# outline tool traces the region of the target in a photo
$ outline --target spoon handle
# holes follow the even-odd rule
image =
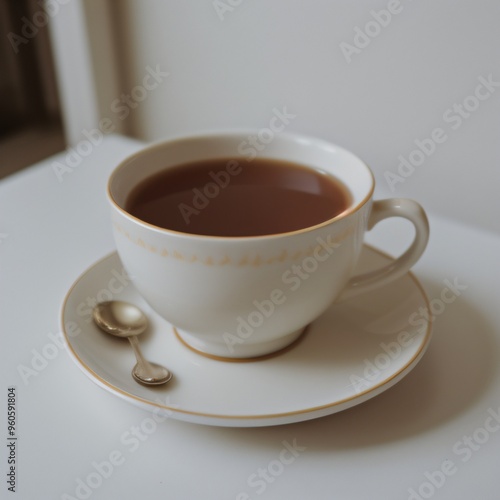
[[[143,356],[139,346],[139,342],[137,336],[129,336],[128,339],[133,349],[138,363],[141,367],[144,373],[150,376],[154,376],[154,371],[152,367],[148,361]]]

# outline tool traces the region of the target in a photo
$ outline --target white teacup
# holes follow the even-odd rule
[[[244,155],[248,150],[241,147],[255,131],[245,132],[228,132],[194,136],[163,142],[146,148],[126,159],[113,172],[108,184],[108,197],[111,204],[114,235],[119,255],[136,288],[154,310],[174,326],[179,336],[187,345],[204,354],[228,358],[244,358],[265,355],[279,350],[293,343],[310,323],[321,315],[337,299],[349,298],[384,285],[406,273],[422,254],[428,241],[429,230],[426,215],[420,205],[411,200],[398,198],[373,202],[374,178],[369,168],[352,153],[325,141],[299,135],[279,134],[259,152],[253,150],[258,156],[294,162],[332,174],[343,182],[351,191],[352,203],[344,213],[320,224],[288,233],[251,237],[218,237],[194,235],[156,227],[131,216],[124,208],[131,190],[145,179],[164,169],[193,161],[240,156],[244,163],[253,159]],[[409,249],[389,266],[362,275],[352,276],[363,245],[364,233],[381,220],[393,216],[409,219],[415,226],[415,237]]]

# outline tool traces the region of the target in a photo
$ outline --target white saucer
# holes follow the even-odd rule
[[[66,296],[61,313],[62,328],[71,357],[87,376],[104,389],[140,407],[171,418],[208,425],[247,427],[286,424],[320,417],[341,411],[370,399],[394,385],[410,372],[423,356],[431,338],[431,326],[421,313],[421,308],[430,308],[420,283],[410,274],[385,287],[346,302],[334,305],[310,326],[306,334],[292,347],[273,357],[245,362],[233,362],[210,359],[194,352],[180,342],[174,334],[172,326],[153,312],[126,278],[118,255],[113,253],[95,264],[80,276]],[[132,302],[142,308],[151,321],[149,331],[139,338],[147,359],[166,365],[174,374],[174,379],[167,385],[155,388],[142,387],[132,379],[131,370],[136,361],[128,341],[104,335],[93,323],[90,314],[92,302],[112,299]],[[357,271],[365,271],[393,260],[370,247],[365,246]]]

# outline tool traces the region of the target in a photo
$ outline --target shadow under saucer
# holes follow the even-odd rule
[[[275,444],[277,432],[284,437],[294,435],[300,443],[307,443],[308,449],[320,451],[333,449],[342,450],[364,448],[408,438],[436,428],[455,418],[472,406],[489,388],[499,369],[495,325],[489,323],[474,306],[463,297],[458,297],[453,303],[449,305],[435,318],[433,338],[426,354],[414,370],[396,385],[377,397],[345,411],[316,420],[293,424],[285,428],[233,429],[219,430],[232,440],[241,441],[242,446],[265,447],[271,442]],[[430,297],[439,297],[442,290],[442,284],[425,279],[424,285]]]

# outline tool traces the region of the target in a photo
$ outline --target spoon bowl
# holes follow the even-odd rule
[[[98,304],[94,307],[92,315],[94,321],[100,329],[106,333],[119,337],[128,339],[134,351],[137,361],[132,371],[132,376],[136,381],[146,385],[160,385],[169,381],[172,377],[172,373],[163,366],[147,361],[142,354],[137,337],[147,329],[148,321],[145,315],[139,308],[132,304],[121,301],[106,301]]]

